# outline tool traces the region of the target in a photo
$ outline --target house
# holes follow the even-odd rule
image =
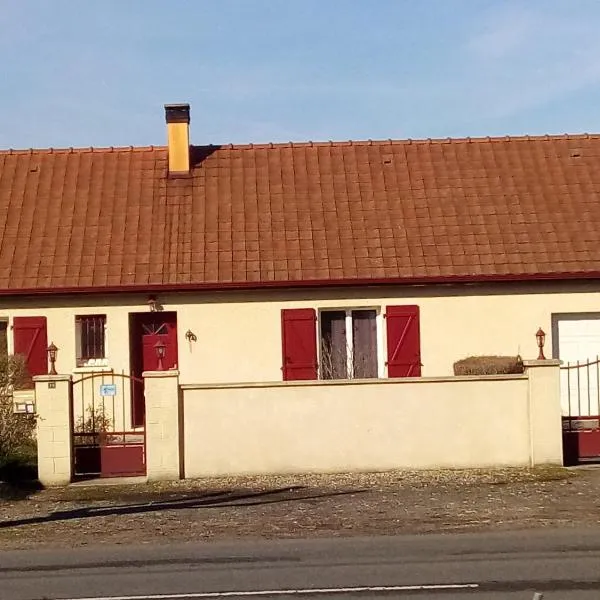
[[[600,352],[600,136],[588,135],[498,138],[229,145],[189,145],[189,105],[166,105],[167,147],[0,150],[0,337],[9,352],[25,354],[32,375],[47,374],[49,342],[57,345],[56,370],[80,380],[115,375],[133,379],[124,392],[120,431],[141,431],[146,417],[143,372],[177,370],[180,386],[246,384],[285,381],[449,377],[455,360],[478,354],[528,355],[537,350],[534,334],[540,325],[547,332],[546,352],[564,360],[585,360]],[[81,402],[81,424],[94,388]]]

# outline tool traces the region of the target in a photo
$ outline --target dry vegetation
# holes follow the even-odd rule
[[[24,359],[20,356],[10,356],[3,353],[0,357],[0,469],[8,465],[23,460],[24,456],[29,456],[31,447],[34,443],[35,417],[31,415],[15,415],[13,411],[13,404],[12,391],[25,388],[31,383],[31,379],[27,371]],[[3,475],[0,470],[0,481]]]
[[[454,363],[454,375],[459,376],[465,376],[509,374],[522,374],[524,370],[523,362],[520,356],[513,357],[511,356],[471,356]]]

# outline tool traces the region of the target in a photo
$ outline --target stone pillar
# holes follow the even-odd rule
[[[530,466],[549,464],[563,465],[562,436],[562,423],[560,389],[560,370],[561,360],[547,360],[539,360],[525,361],[524,364],[529,381],[529,403],[530,453]]]
[[[182,443],[181,410],[179,383],[179,371],[174,370],[143,372],[144,382],[146,419],[146,463],[148,480],[176,480],[181,478],[183,474],[182,463],[182,453],[180,449]]]
[[[70,375],[44,375],[34,377],[37,421],[36,427],[37,439],[38,469],[38,477],[43,486],[56,486],[69,484],[72,478],[73,458],[72,433],[72,391]]]

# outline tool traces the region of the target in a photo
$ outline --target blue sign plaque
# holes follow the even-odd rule
[[[115,384],[103,384],[101,385],[100,386],[100,395],[104,397],[105,396],[116,396],[117,390],[117,385]]]

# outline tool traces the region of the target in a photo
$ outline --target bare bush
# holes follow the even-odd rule
[[[329,340],[323,340],[321,344],[321,359],[320,363],[321,375],[321,379],[346,379],[348,376],[348,349],[345,347],[334,347]]]
[[[74,426],[74,431],[77,433],[104,433],[110,431],[113,427],[112,421],[106,413],[105,408],[103,403],[96,405],[88,404],[84,414],[79,416]]]
[[[35,416],[14,414],[13,409],[13,390],[25,389],[31,386],[31,378],[28,372],[24,358],[20,356],[12,356],[5,354],[0,354],[0,463],[7,461],[24,447],[32,443],[35,429]]]
[[[334,348],[329,341],[324,340],[321,342],[320,365],[320,379],[352,379],[377,378],[377,358],[372,356],[367,350],[354,350],[348,346]]]
[[[513,357],[511,356],[473,356],[458,361],[454,363],[454,374],[458,376],[475,375],[519,374],[524,372],[523,362],[520,356]]]

